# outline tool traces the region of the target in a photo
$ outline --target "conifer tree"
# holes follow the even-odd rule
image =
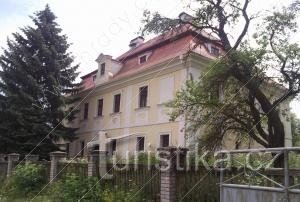
[[[55,21],[56,17],[47,4],[45,9],[36,13],[32,18],[35,26],[29,26],[22,28],[20,33],[13,33],[13,40],[7,39],[7,46],[0,58],[1,71],[0,74],[0,89],[1,93],[0,102],[0,152],[18,152],[22,154],[26,154],[34,149],[32,153],[36,153],[45,156],[50,152],[59,149],[54,142],[61,139],[70,140],[75,138],[74,132],[77,128],[71,128],[62,123],[65,117],[69,119],[74,118],[76,111],[66,110],[67,106],[77,101],[71,96],[79,90],[80,84],[74,82],[78,75],[77,71],[78,65],[73,65],[74,58],[68,50],[70,45],[67,41],[67,36],[62,34],[62,30]]]

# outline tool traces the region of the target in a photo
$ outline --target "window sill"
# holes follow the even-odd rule
[[[121,112],[114,112],[110,114],[110,116],[114,116],[121,115]]]
[[[164,103],[158,103],[157,106],[161,106],[166,107],[167,102],[162,102]]]
[[[144,107],[140,107],[135,109],[135,111],[143,110],[147,110],[150,109],[150,106],[146,106]]]
[[[105,117],[103,115],[99,116],[98,115],[93,118],[95,119],[101,119]]]

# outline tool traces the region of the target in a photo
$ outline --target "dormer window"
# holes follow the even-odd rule
[[[147,62],[151,54],[151,52],[148,52],[144,54],[139,56],[138,61],[139,59],[139,64],[141,64]]]
[[[139,63],[141,64],[147,61],[147,56],[145,55],[141,56],[139,59]]]
[[[102,63],[101,65],[100,74],[101,76],[104,75],[105,71],[105,63]]]

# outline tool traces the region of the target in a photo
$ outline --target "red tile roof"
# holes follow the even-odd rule
[[[119,79],[123,77],[141,72],[154,66],[154,65],[175,57],[186,53],[190,50],[193,49],[193,51],[198,53],[209,58],[215,57],[208,52],[206,48],[202,46],[192,49],[195,43],[200,40],[197,33],[192,29],[188,26],[184,26],[175,29],[164,34],[158,36],[142,44],[135,48],[129,50],[120,56],[115,59],[117,61],[123,64],[121,70],[111,79]],[[84,85],[84,90],[88,89],[94,86],[94,83],[92,77],[98,71],[96,70],[82,77]],[[140,55],[150,51],[151,54],[146,63],[139,64],[138,59]],[[213,38],[204,32],[201,32],[202,37],[208,37]]]

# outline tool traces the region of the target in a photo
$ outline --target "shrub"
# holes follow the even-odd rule
[[[71,202],[80,200],[81,199],[80,201],[98,201],[101,196],[101,192],[100,187],[98,181],[98,179],[93,177],[84,177],[73,174],[67,174],[64,179],[59,181],[54,184],[49,192],[49,197],[52,197],[54,202],[55,201]]]
[[[29,196],[35,194],[46,184],[47,180],[45,173],[45,168],[41,165],[34,164],[32,163],[27,162],[23,165],[18,165],[15,170],[14,174],[8,180],[6,186],[5,186],[10,192],[9,194],[16,196]]]

